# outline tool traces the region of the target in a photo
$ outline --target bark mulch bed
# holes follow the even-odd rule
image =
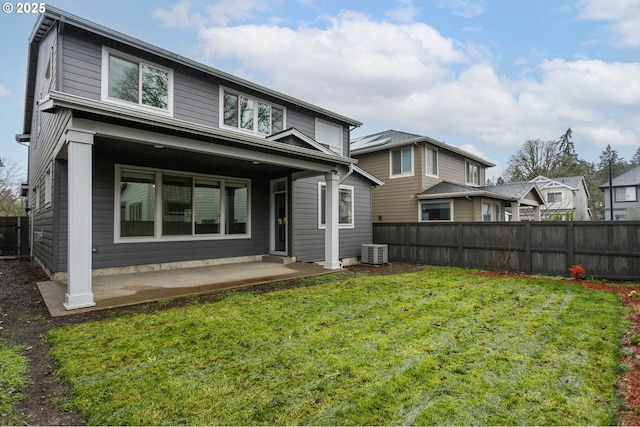
[[[20,346],[28,360],[30,383],[24,391],[25,397],[17,408],[16,414],[0,414],[0,425],[22,424],[27,425],[85,425],[82,415],[63,410],[60,403],[70,397],[71,391],[69,386],[57,376],[55,364],[49,354],[49,348],[44,336],[50,328],[113,316],[119,312],[143,311],[147,312],[156,308],[148,304],[51,318],[36,286],[36,282],[49,279],[33,261],[0,261],[0,337],[13,346]],[[628,407],[625,411],[620,413],[620,425],[640,425],[640,341],[640,337],[640,315],[640,298],[627,295],[633,290],[640,290],[640,283],[636,287],[576,280],[576,284],[593,289],[620,293],[624,306],[630,307],[630,317],[635,329],[625,337],[624,343],[628,351],[624,352],[622,363],[629,368],[620,380],[619,390]],[[372,274],[391,274],[421,270],[425,266],[412,263],[392,262],[382,266],[360,265],[348,267],[350,271]],[[276,288],[301,286],[306,284],[295,279],[286,283],[259,285],[245,289],[252,292],[267,292]],[[163,304],[162,309],[186,304],[186,299],[176,298],[169,304]],[[213,301],[221,298],[221,293],[199,296],[202,301]],[[497,274],[488,272],[480,274]]]

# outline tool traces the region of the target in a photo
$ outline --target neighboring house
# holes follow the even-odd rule
[[[30,38],[23,133],[15,137],[29,146],[29,203],[33,227],[33,256],[53,279],[67,280],[66,309],[93,306],[92,274],[260,260],[266,254],[295,257],[299,261],[323,261],[326,269],[341,268],[341,259],[359,257],[362,244],[372,242],[370,201],[372,187],[383,183],[357,167],[350,155],[350,131],[361,124],[357,121],[220,71],[48,6],[38,21]]]
[[[540,215],[542,220],[565,220],[588,221],[591,217],[591,212],[588,206],[590,196],[583,176],[577,176],[553,178],[548,178],[543,176],[539,176],[528,182],[535,183],[540,191],[545,201],[545,205],[541,207]],[[521,208],[520,214],[522,219],[533,219],[533,211],[529,208]]]
[[[605,212],[605,220],[640,220],[640,166],[637,166],[632,169],[612,179],[611,183],[608,181],[598,187],[604,192]],[[613,190],[613,194],[610,193],[610,186]],[[611,208],[613,202],[613,213]]]
[[[490,186],[485,185],[486,169],[495,165],[473,154],[431,138],[409,133],[390,130],[354,139],[351,146],[351,154],[359,160],[358,165],[371,174],[385,181],[384,186],[374,188],[372,204],[373,222],[458,221],[504,221],[506,207],[532,206],[539,213],[539,206],[544,203],[541,195],[533,183]],[[511,220],[520,220],[517,215]]]

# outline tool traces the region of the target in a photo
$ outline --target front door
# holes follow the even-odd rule
[[[271,253],[282,255],[287,255],[287,236],[288,232],[287,227],[288,212],[287,201],[287,182],[286,178],[271,181],[271,218],[272,222],[271,241]]]

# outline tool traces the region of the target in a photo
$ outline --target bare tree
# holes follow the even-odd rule
[[[21,184],[25,178],[23,173],[17,163],[7,158],[2,158],[1,160],[3,167],[0,167],[0,216],[25,216],[25,206],[21,196]]]

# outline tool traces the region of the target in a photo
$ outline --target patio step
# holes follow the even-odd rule
[[[296,261],[295,257],[282,256],[272,255],[265,255],[262,257],[262,261],[265,262],[276,263],[285,265],[288,264],[296,262]]]

